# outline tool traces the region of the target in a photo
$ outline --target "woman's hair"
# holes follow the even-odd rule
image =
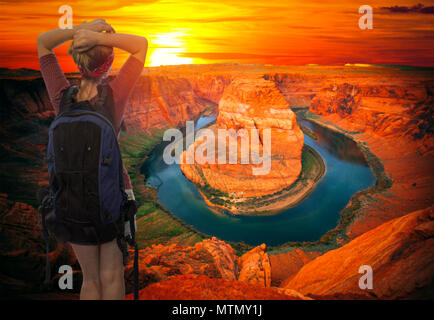
[[[84,72],[90,72],[104,63],[109,56],[113,53],[113,47],[102,46],[100,45],[95,46],[88,50],[83,52],[79,52],[75,50],[71,44],[67,52],[70,56],[71,55],[75,63],[82,68]],[[96,79],[97,78],[91,78]]]

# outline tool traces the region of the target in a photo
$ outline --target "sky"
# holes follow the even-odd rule
[[[387,1],[371,1],[287,0],[211,1],[205,0],[127,1],[123,0],[87,1],[24,1],[18,0],[0,1],[0,67],[40,69],[36,49],[36,39],[40,33],[57,28],[60,16],[59,7],[66,4],[73,8],[73,25],[99,18],[105,19],[119,33],[129,33],[147,37],[149,48],[145,66],[216,63],[253,63],[279,65],[304,65],[308,64],[331,65],[342,65],[346,63],[391,64],[426,66],[434,66],[434,0],[416,1],[395,0]],[[54,51],[64,71],[69,72],[77,71],[72,59],[66,52],[70,42],[57,47]],[[359,6],[369,4],[373,9],[373,28],[362,30],[359,26]],[[128,54],[117,48],[113,70],[119,69],[128,56]]]

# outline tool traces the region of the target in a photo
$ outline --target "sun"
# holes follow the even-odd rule
[[[186,52],[186,41],[185,39],[186,33],[182,31],[175,31],[177,32],[165,33],[161,33],[154,35],[148,36],[150,43],[149,52],[150,50],[149,62],[149,66],[173,65],[186,64],[190,64],[194,63],[194,59],[186,57],[179,56],[179,54]]]
[[[155,48],[151,51],[149,61],[149,66],[175,65],[184,64],[192,64],[195,59],[184,57],[180,57],[176,55],[186,51],[178,48]]]

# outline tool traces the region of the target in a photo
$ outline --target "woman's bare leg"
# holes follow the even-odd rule
[[[80,297],[81,300],[97,300],[101,299],[101,286],[99,274],[99,247],[92,245],[83,245],[71,244],[72,247],[80,265],[83,275],[83,283],[81,288]]]
[[[116,238],[113,241],[100,245],[100,256],[99,263],[101,287],[101,298],[104,300],[125,300],[125,293],[124,270],[122,253],[117,243]]]

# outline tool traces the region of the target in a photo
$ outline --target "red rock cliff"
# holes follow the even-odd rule
[[[434,250],[434,206],[423,210],[417,211],[390,221],[360,236],[349,243],[338,249],[330,251],[308,263],[290,280],[286,283],[285,288],[293,289],[311,297],[326,298],[359,298],[364,299],[375,298],[380,299],[425,298],[432,297],[434,286]],[[372,267],[373,273],[373,289],[360,290],[359,281],[361,275],[358,268],[363,265],[368,265]]]
[[[309,111],[322,116],[314,118],[319,122],[346,130],[358,143],[368,148],[380,161],[384,167],[385,173],[392,183],[390,188],[362,198],[362,205],[357,212],[357,217],[347,228],[347,235],[353,238],[389,220],[426,207],[433,204],[434,176],[434,123],[433,118],[434,102],[433,98],[434,84],[431,74],[424,71],[416,72],[409,72],[393,69],[381,68],[375,77],[369,71],[364,75],[350,73],[339,78],[330,78],[314,98]]]
[[[351,131],[372,131],[381,136],[393,135],[421,137],[427,134],[432,134],[433,110],[434,99],[430,88],[420,84],[416,86],[404,86],[397,81],[396,83],[371,85],[365,84],[356,84],[349,82],[333,82],[324,86],[314,98],[310,107],[311,111],[321,115],[336,114],[341,118],[345,118],[347,122],[352,124]]]
[[[176,127],[184,127],[187,120],[191,120],[197,117],[207,108],[215,108],[216,104],[212,101],[198,96],[193,89],[189,80],[182,78],[174,78],[166,76],[156,75],[144,76],[139,79],[129,99],[129,103],[126,109],[124,118],[126,129],[131,130],[147,131],[153,128]]]

